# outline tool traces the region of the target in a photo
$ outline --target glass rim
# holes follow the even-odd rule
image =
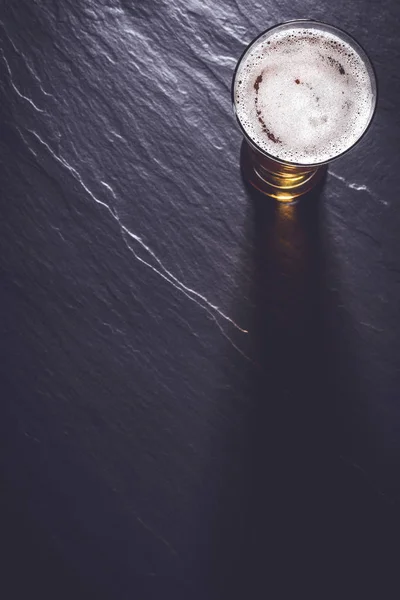
[[[252,147],[252,148],[268,158],[280,164],[298,167],[319,167],[330,163],[343,156],[353,149],[358,144],[368,131],[372,123],[377,108],[378,98],[378,82],[375,68],[368,54],[362,45],[351,35],[341,28],[319,20],[308,18],[302,19],[293,19],[281,22],[269,27],[261,32],[254,38],[250,42],[244,49],[237,62],[233,73],[231,87],[231,99],[236,120],[246,140]],[[263,36],[277,28],[292,24],[304,25],[308,23],[321,26],[337,32],[339,37],[344,36],[345,41],[349,40],[366,65],[373,85],[373,105],[368,123],[363,132],[349,148],[327,160],[313,163],[299,163],[278,158],[262,149],[254,142],[244,128],[238,117],[236,109],[235,92],[235,87],[237,72],[244,58],[253,45]]]

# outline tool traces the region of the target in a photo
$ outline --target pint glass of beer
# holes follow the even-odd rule
[[[242,167],[249,182],[260,191],[280,201],[291,202],[314,187],[321,178],[328,163],[348,152],[361,138],[369,127],[376,107],[377,89],[374,70],[366,53],[354,39],[340,29],[320,22],[309,20],[296,20],[277,25],[261,33],[246,49],[237,64],[232,83],[232,100],[236,117],[245,139]]]

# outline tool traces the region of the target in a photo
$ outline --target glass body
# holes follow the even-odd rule
[[[346,153],[353,148],[364,135],[368,129],[375,111],[377,98],[377,87],[375,73],[371,62],[363,48],[349,35],[336,27],[317,21],[304,19],[285,22],[264,31],[249,44],[238,61],[232,81],[232,101],[235,114],[246,143],[242,153],[242,168],[245,177],[250,184],[261,192],[280,201],[291,202],[309,191],[323,178],[328,164]],[[369,76],[372,94],[370,114],[363,130],[354,142],[343,151],[325,161],[302,164],[279,158],[259,146],[256,141],[246,130],[238,116],[236,92],[237,78],[239,68],[246,59],[255,46],[267,39],[272,34],[277,32],[296,29],[310,29],[314,31],[331,34],[351,47],[361,60]]]

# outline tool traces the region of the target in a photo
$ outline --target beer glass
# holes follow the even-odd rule
[[[236,118],[245,140],[242,158],[243,174],[250,184],[264,194],[283,202],[292,202],[313,188],[323,176],[329,163],[350,151],[364,135],[369,127],[375,111],[377,98],[377,84],[372,64],[363,48],[349,35],[340,29],[318,21],[304,19],[285,22],[264,31],[249,44],[238,61],[232,80],[232,101]]]

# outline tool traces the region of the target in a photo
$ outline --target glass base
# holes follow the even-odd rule
[[[268,158],[251,148],[245,140],[242,145],[241,154],[241,166],[244,178],[249,184],[260,192],[281,202],[289,203],[296,202],[299,197],[310,191],[321,181],[325,174],[326,170],[326,165],[318,167],[301,167],[281,164]]]

